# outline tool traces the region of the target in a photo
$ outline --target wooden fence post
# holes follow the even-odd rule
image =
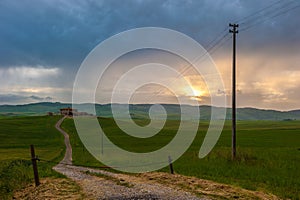
[[[40,184],[38,172],[37,163],[36,161],[39,160],[36,156],[35,154],[34,145],[30,145],[31,149],[31,157],[33,168],[35,183],[36,186],[39,186]]]
[[[169,165],[170,169],[170,173],[173,174],[174,174],[173,166],[171,156],[168,156]]]

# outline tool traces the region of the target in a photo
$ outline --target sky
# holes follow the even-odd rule
[[[224,39],[217,43],[217,49],[209,53],[220,73],[224,82],[225,89],[219,92],[227,97],[227,105],[230,106],[231,88],[232,44],[231,34],[226,34],[229,29],[228,24],[237,22],[240,26],[237,36],[237,107],[253,107],[266,109],[291,110],[300,108],[300,11],[300,2],[295,0],[267,0],[263,1],[259,0],[171,0],[167,1],[157,0],[103,0],[90,0],[84,1],[78,0],[26,0],[22,1],[10,0],[0,0],[0,104],[22,104],[34,102],[71,102],[73,85],[77,72],[87,55],[99,44],[110,37],[123,31],[144,27],[159,27],[171,29],[187,35],[199,43],[209,51],[209,42],[225,34]],[[144,103],[150,96],[155,102],[170,103],[176,103],[176,95],[189,99],[195,99],[201,104],[210,104],[210,95],[202,78],[190,72],[183,74],[184,79],[191,83],[194,92],[187,91],[173,77],[162,76],[159,72],[146,75],[155,78],[163,77],[175,84],[179,91],[169,91],[156,85],[146,85],[140,88],[132,98],[130,103]],[[117,60],[107,74],[107,81],[100,81],[98,88],[112,86],[109,80],[124,71],[126,65],[131,66],[135,63],[156,59],[172,66],[178,70],[186,62],[179,58],[160,51],[144,51],[142,52],[129,54]],[[96,102],[103,103],[109,103],[110,99],[100,92]],[[127,86],[123,85],[122,91],[125,96]],[[143,80],[145,75],[135,75]],[[153,98],[153,93],[158,91],[160,93]],[[134,84],[136,80],[132,79],[130,84]],[[165,59],[159,60],[163,54]]]

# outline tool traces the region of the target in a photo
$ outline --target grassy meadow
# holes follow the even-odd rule
[[[230,184],[253,190],[260,190],[273,193],[283,198],[300,199],[299,189],[300,185],[300,121],[238,121],[237,132],[237,157],[236,161],[231,161],[231,130],[230,121],[226,122],[223,132],[216,146],[210,154],[203,159],[198,159],[198,153],[208,126],[208,122],[200,122],[198,134],[191,146],[182,157],[174,162],[174,168],[176,173],[207,179]],[[35,117],[4,117],[0,119],[0,190],[0,199],[10,198],[13,191],[22,187],[28,183],[33,182],[33,177],[29,145],[34,144],[39,158],[51,162],[38,162],[40,177],[56,177],[63,176],[50,169],[63,158],[64,150],[63,136],[54,128],[55,123],[59,120],[60,116],[45,116]],[[123,133],[110,118],[99,118],[100,123],[108,137],[119,146],[132,152],[145,152],[158,149],[170,142],[176,133],[179,123],[175,120],[168,120],[163,130],[151,138],[143,139],[133,138]],[[75,165],[94,166],[102,166],[84,147],[79,139],[72,119],[66,119],[61,126],[69,133],[73,150],[73,161]],[[148,120],[137,119],[136,123],[142,125],[147,124]],[[169,172],[168,166],[160,171]]]
[[[31,144],[35,145],[35,151],[37,156],[42,160],[52,161],[50,162],[38,162],[38,168],[40,177],[61,177],[61,175],[52,170],[52,166],[54,166],[55,162],[59,162],[62,158],[64,154],[64,147],[63,136],[53,127],[60,117],[56,116],[49,117],[49,116],[38,117],[4,117],[0,119],[0,165],[0,199],[10,199],[13,191],[20,188],[29,183],[33,182],[33,174],[31,162],[30,147]]]
[[[283,198],[300,199],[300,137],[300,125],[299,121],[239,121],[237,128],[237,160],[231,161],[231,129],[230,122],[228,121],[216,146],[210,154],[203,159],[198,159],[198,153],[208,126],[208,122],[201,122],[197,136],[191,146],[181,158],[174,162],[174,168],[177,173],[207,179],[238,186],[252,190],[259,190],[273,193]],[[116,125],[112,119],[106,118],[99,118],[99,122],[107,135],[114,143],[123,148],[135,152],[145,152],[154,150],[164,146],[172,139],[180,122],[168,120],[163,130],[153,137],[145,139],[140,139],[131,137],[123,133]],[[74,164],[89,166],[102,166],[83,146],[78,136],[72,119],[66,119],[63,123],[62,127],[70,134],[71,142],[73,149],[73,158]],[[142,125],[147,123],[147,120],[139,120],[135,122]],[[160,171],[169,171],[168,166]]]

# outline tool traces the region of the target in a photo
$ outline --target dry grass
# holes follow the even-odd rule
[[[208,180],[201,179],[194,177],[190,177],[177,174],[173,175],[161,172],[153,172],[149,173],[139,174],[138,176],[153,182],[158,182],[164,185],[175,188],[178,187],[182,188],[182,189],[195,194],[201,196],[209,197],[213,199],[253,199],[272,200],[276,200],[281,199],[273,194],[268,194],[261,191],[252,191],[229,185],[218,183]]]
[[[14,194],[14,199],[31,200],[38,200],[42,199],[47,200],[47,199],[56,200],[60,200],[58,199],[65,200],[63,199],[77,200],[86,199],[81,189],[77,184],[72,181],[68,179],[62,178],[46,178],[41,180],[41,184],[37,187],[36,187],[32,184],[29,185],[23,189],[18,191]]]

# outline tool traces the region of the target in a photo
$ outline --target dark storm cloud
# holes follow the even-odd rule
[[[222,31],[227,32],[229,22],[240,22],[239,33],[237,37],[238,57],[238,69],[237,73],[238,83],[244,99],[241,106],[268,107],[279,107],[283,98],[287,105],[296,109],[300,106],[297,99],[300,81],[299,75],[300,28],[299,23],[300,16],[299,7],[275,18],[274,14],[299,4],[299,1],[291,0],[280,1],[270,0],[193,0],[105,0],[89,0],[85,1],[77,0],[25,0],[21,1],[11,0],[0,0],[0,72],[1,80],[0,93],[4,95],[16,95],[9,100],[13,101],[20,96],[25,96],[24,101],[39,99],[28,98],[32,95],[41,96],[51,96],[60,101],[70,101],[71,91],[76,73],[82,61],[95,46],[104,40],[120,32],[134,28],[149,26],[169,28],[179,31],[193,38],[205,47]],[[214,54],[213,58],[221,72],[226,88],[226,93],[230,92],[231,57],[231,42],[228,42]],[[256,17],[252,17],[245,21],[244,17],[272,4],[270,13],[268,9]],[[266,100],[277,97],[278,105]],[[55,69],[55,76],[47,73]],[[246,31],[242,29],[253,26]],[[261,90],[259,85],[266,88]],[[33,73],[34,77],[27,77]],[[257,88],[250,86],[256,84]],[[286,78],[291,82],[286,83]]]
[[[224,0],[208,1],[125,1],[118,0],[108,1],[50,1],[30,0],[18,1],[4,0],[0,2],[0,17],[2,22],[0,24],[0,66],[37,65],[65,67],[78,67],[84,58],[95,45],[107,38],[119,32],[133,28],[147,26],[159,26],[174,29],[182,32],[194,38],[199,41],[204,45],[227,26],[228,22],[234,21],[268,4],[273,1],[228,1]],[[283,17],[278,20],[266,23],[267,29],[260,32],[264,27],[258,26],[255,32],[250,32],[244,35],[249,38],[240,43],[246,46],[249,42],[251,49],[256,43],[261,43],[262,41],[274,43],[274,39],[281,38],[277,41],[283,44],[288,41],[294,41],[293,37],[299,33],[299,28],[295,26],[298,21],[294,13]],[[282,35],[286,34],[287,30],[289,33],[289,37],[282,40]],[[269,37],[269,32],[273,32],[272,37]]]

